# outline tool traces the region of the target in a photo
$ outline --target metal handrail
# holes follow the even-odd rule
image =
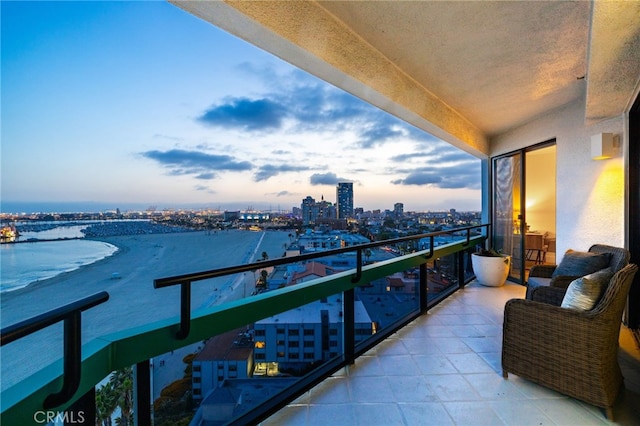
[[[84,359],[80,365],[84,373],[78,389],[84,393],[101,380],[108,372],[147,360],[154,356],[203,339],[231,330],[241,324],[291,309],[308,300],[325,297],[338,291],[345,291],[356,286],[348,275],[352,272],[347,271],[297,286],[276,290],[252,298],[232,302],[200,312],[191,319],[192,333],[180,344],[168,336],[178,323],[173,320],[164,320],[133,329],[120,331],[91,341],[84,345]],[[30,412],[41,409],[43,400],[47,397],[54,382],[60,378],[59,366],[51,365],[41,370],[35,383],[27,380],[1,393],[5,402],[2,412],[2,422],[28,418]],[[388,274],[409,267],[418,265],[425,270],[423,261],[428,251],[424,250],[398,259],[390,259],[362,269],[362,276],[367,282],[381,274]],[[57,316],[64,309],[90,301],[81,311],[108,300],[108,294],[103,292],[34,318]],[[327,251],[299,256],[279,259],[268,262],[258,262],[239,269],[245,271],[273,264],[292,263],[301,259],[327,256]],[[340,253],[420,238],[430,234],[418,235],[340,249]],[[468,226],[467,241],[448,244],[437,250],[438,256],[455,253],[456,247],[468,246],[470,242],[470,230],[490,225]],[[27,334],[22,331],[16,332],[25,322],[2,329],[2,346]],[[230,267],[213,271],[217,276],[228,275],[240,267]],[[167,282],[177,277],[156,280],[165,286],[174,285]],[[450,234],[464,229],[438,232],[432,235]],[[480,243],[485,237],[479,235],[473,238],[473,243]],[[63,408],[70,402],[63,402],[56,407]],[[187,276],[202,276],[201,272]],[[58,321],[65,318],[61,316]]]
[[[48,395],[44,402],[43,407],[47,409],[53,408],[69,401],[78,389],[81,377],[81,365],[82,359],[81,348],[81,312],[105,302],[109,299],[108,293],[103,291],[42,314],[3,328],[0,332],[0,347],[61,321],[64,321],[64,333],[63,344],[64,358],[63,383],[62,388],[59,392]]]
[[[491,224],[480,224],[443,231],[413,235],[375,242],[360,244],[348,247],[326,250],[318,252],[303,254],[292,257],[285,257],[255,262],[250,264],[238,265],[216,269],[161,278],[154,280],[154,288],[162,288],[180,284],[186,281],[199,281],[237,273],[251,271],[260,268],[275,266],[301,261],[316,259],[333,255],[351,252],[358,249],[364,250],[377,247],[396,244],[407,241],[450,234],[465,231],[467,234],[467,245],[469,240],[470,231],[474,229],[484,228],[488,229]]]
[[[186,339],[190,332],[191,302],[191,286],[193,282],[244,272],[253,271],[257,269],[326,257],[333,255],[356,251],[357,255],[356,273],[352,278],[353,283],[360,281],[362,273],[362,251],[373,248],[426,238],[430,239],[429,253],[425,255],[425,259],[430,259],[434,254],[434,236],[445,235],[465,231],[467,236],[464,245],[469,245],[471,229],[486,228],[488,233],[489,224],[482,224],[448,230],[414,235],[376,242],[354,245],[354,246],[335,249],[270,260],[261,261],[249,264],[232,266],[223,268],[156,279],[154,281],[154,288],[157,289],[176,285],[180,285],[180,327],[175,337],[180,340]]]

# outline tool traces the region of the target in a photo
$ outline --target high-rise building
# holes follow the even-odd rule
[[[315,205],[316,205],[315,199],[310,196],[308,196],[302,200],[302,204],[301,206],[302,212],[302,216],[303,224],[308,225],[306,224],[314,223],[317,213]]]
[[[335,208],[331,202],[325,201],[323,195],[320,202],[316,202],[311,196],[307,196],[302,202],[301,206],[303,225],[309,225],[318,223],[325,219],[335,219],[336,215]]]
[[[404,207],[403,203],[395,203],[394,206],[394,216],[397,218],[402,218],[404,215]]]
[[[353,217],[353,182],[339,182],[337,186],[336,193],[337,217],[339,219],[344,219],[348,218]]]

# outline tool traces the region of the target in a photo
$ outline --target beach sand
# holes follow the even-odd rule
[[[153,289],[154,279],[248,263],[258,260],[265,251],[270,259],[282,257],[289,239],[289,232],[277,231],[257,232],[231,230],[212,232],[193,232],[113,237],[99,239],[119,247],[118,252],[107,258],[46,280],[39,281],[24,288],[2,294],[0,316],[2,328],[101,291],[107,291],[111,297],[108,301],[83,313],[82,318],[83,343],[103,335],[179,315],[179,287]],[[62,322],[2,347],[0,355],[2,391],[44,366],[62,357]],[[253,290],[253,274],[247,273],[194,283],[192,287],[192,310],[249,295]],[[114,280],[113,273],[120,277]]]

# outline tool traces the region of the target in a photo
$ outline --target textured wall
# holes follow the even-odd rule
[[[622,148],[616,158],[597,161],[591,159],[591,136],[598,133],[608,132],[620,135],[621,142],[625,139],[623,135],[624,121],[621,117],[590,126],[585,125],[583,101],[579,101],[497,137],[492,142],[492,155],[503,153],[555,138],[557,143],[556,204],[556,225],[558,262],[567,249],[586,250],[594,243],[602,243],[617,246],[624,246],[624,162]]]

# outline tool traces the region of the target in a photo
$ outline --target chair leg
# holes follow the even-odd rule
[[[502,374],[503,378],[507,379],[508,377],[508,372],[505,370],[503,370]]]
[[[613,414],[613,407],[609,406],[610,407],[605,407],[605,411],[607,419],[612,422],[613,422],[614,419]]]

